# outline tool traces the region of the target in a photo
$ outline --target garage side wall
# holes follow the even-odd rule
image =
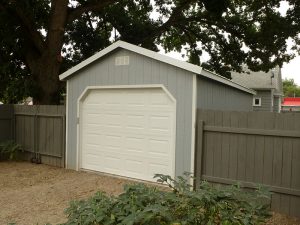
[[[220,110],[243,111],[253,111],[252,104],[253,99],[253,95],[233,88],[212,80],[202,77],[198,77],[197,82],[197,108],[203,109]]]
[[[190,171],[191,165],[191,151],[192,119],[192,87],[193,77],[191,73],[186,71],[164,63],[155,60],[123,49],[120,49],[113,52],[109,55],[95,62],[72,76],[68,81],[68,116],[67,153],[66,167],[72,169],[76,169],[77,133],[77,100],[87,86],[100,86],[123,85],[132,85],[163,84],[174,97],[177,101],[176,138],[176,150],[175,175],[181,175],[185,171]],[[119,56],[129,56],[129,65],[115,66],[115,58]]]

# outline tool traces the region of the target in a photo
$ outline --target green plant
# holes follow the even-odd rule
[[[243,190],[237,185],[225,187],[216,187],[211,185],[206,182],[200,182],[197,190],[192,190],[189,182],[190,176],[180,177],[176,180],[168,176],[159,174],[155,176],[159,182],[166,184],[170,187],[171,191],[164,191],[152,186],[147,186],[142,184],[128,185],[124,186],[124,193],[116,197],[106,195],[105,193],[99,192],[88,200],[72,201],[66,212],[68,216],[68,220],[64,225],[125,225],[210,225],[255,225],[263,223],[270,216],[269,212],[270,196],[268,192],[262,189],[258,189],[252,192]]]
[[[21,145],[18,144],[13,141],[9,140],[11,141],[8,141],[0,143],[0,160],[7,160],[5,159],[13,160],[17,158],[17,154],[22,150]]]

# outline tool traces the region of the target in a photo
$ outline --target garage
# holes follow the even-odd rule
[[[218,110],[252,111],[252,102],[254,91],[233,82],[196,65],[179,60],[122,41],[118,41],[70,69],[60,75],[60,80],[66,81],[66,160],[65,164],[67,169],[95,171],[124,177],[149,181],[153,181],[153,175],[158,173],[173,176],[182,176],[184,172],[194,173],[196,137],[196,113],[198,108]]]
[[[88,88],[81,100],[79,121],[80,119],[80,169],[85,169],[145,180],[152,181],[155,173],[160,172],[166,174],[174,175],[175,143],[176,113],[176,103],[174,98],[161,87],[125,88]]]

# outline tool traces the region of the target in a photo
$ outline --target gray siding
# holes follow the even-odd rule
[[[261,98],[261,106],[253,106],[253,111],[264,111],[271,112],[273,111],[272,102],[272,95],[271,90],[255,90],[257,91],[257,95],[253,96],[256,97]]]
[[[66,167],[72,169],[76,168],[77,129],[76,125],[77,109],[77,101],[79,97],[84,90],[86,86],[124,85],[153,84],[163,84],[177,100],[176,143],[176,175],[180,175],[185,171],[190,171],[191,163],[191,146],[192,124],[192,81],[193,77],[190,72],[166,64],[126,50],[121,49],[113,52],[109,55],[97,61],[78,72],[73,77],[68,80],[68,118],[67,151],[67,158]],[[115,66],[115,57],[128,55],[130,63],[128,66]]]
[[[253,95],[230,87],[209,79],[201,77],[198,77],[197,82],[197,108],[203,109],[222,110],[245,111],[252,111],[252,103]]]

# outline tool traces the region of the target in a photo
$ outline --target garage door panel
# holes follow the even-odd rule
[[[128,151],[136,153],[141,153],[145,152],[142,150],[144,149],[146,144],[147,144],[146,139],[142,137],[125,137],[124,140],[124,145]]]
[[[139,159],[136,160],[132,159],[125,159],[125,167],[127,171],[135,173],[140,174],[144,164],[144,161],[143,161]]]
[[[150,106],[168,107],[169,107],[170,104],[169,103],[171,102],[169,97],[164,94],[166,93],[161,93],[162,92],[158,93],[151,93],[150,96]]]
[[[149,163],[149,174],[153,174],[152,179],[155,174],[170,174],[171,171],[170,170],[168,166],[169,165],[162,164],[155,162],[151,163]]]
[[[103,164],[103,156],[101,155],[97,155],[86,153],[83,157],[82,161],[82,165],[85,169],[87,167],[88,169],[97,168],[99,164]]]
[[[160,156],[172,157],[171,156],[171,152],[170,150],[171,144],[168,140],[150,139],[149,142],[149,154]]]
[[[147,124],[146,117],[145,115],[141,114],[125,114],[125,127],[131,129],[145,129]]]
[[[90,91],[81,106],[81,159],[81,167],[83,168],[135,178],[153,181],[153,175],[156,173],[174,174],[173,161],[174,157],[175,123],[176,105],[170,97],[160,88],[149,88],[147,89],[103,89]]]

